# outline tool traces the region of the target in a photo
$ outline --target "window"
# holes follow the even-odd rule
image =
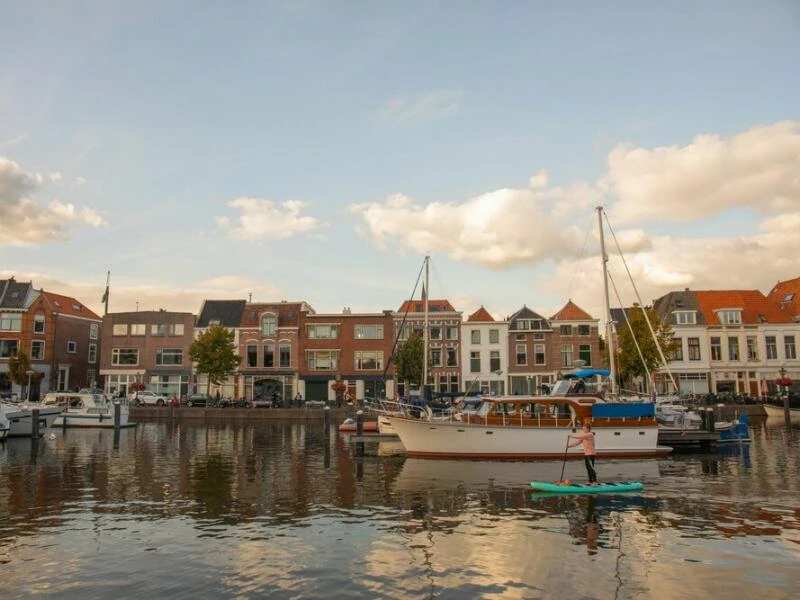
[[[740,361],[739,350],[739,341],[738,337],[728,337],[728,357],[730,361]]]
[[[339,325],[332,324],[321,324],[317,325],[308,325],[307,330],[309,339],[334,339],[338,338]]]
[[[676,311],[675,313],[676,323],[679,325],[692,325],[696,324],[696,315],[695,311]]]
[[[263,368],[270,368],[274,367],[274,345],[270,344],[265,344],[263,347]]]
[[[565,336],[571,336],[572,334],[572,325],[562,325],[559,327],[559,331],[560,335]]]
[[[442,366],[441,349],[435,348],[437,349],[430,349],[430,357],[429,361],[431,366],[438,367]]]
[[[579,356],[580,360],[584,361],[584,366],[590,366],[592,362],[591,360],[592,356],[591,351],[591,344],[581,344],[579,347]]]
[[[766,360],[775,360],[778,358],[777,353],[777,347],[776,336],[765,336],[766,350]]]
[[[96,387],[96,370],[94,369],[87,369],[87,376],[89,387],[92,388]]]
[[[700,339],[696,337],[687,337],[688,359],[691,361],[697,361],[701,360]]]
[[[499,330],[497,329],[490,329],[489,332],[489,343],[492,344],[498,344],[500,340]]]
[[[447,355],[447,361],[446,366],[451,367],[458,367],[457,353],[457,349],[453,347],[449,347],[446,349]]]
[[[747,361],[758,361],[758,355],[757,338],[754,336],[748,336],[746,341],[747,347]]]
[[[317,351],[307,351],[307,356],[308,368],[311,370],[336,370],[338,362],[337,359],[338,355],[338,351],[325,351],[319,350]]]
[[[34,316],[33,332],[37,334],[43,334],[45,331],[45,315],[39,313]]]
[[[440,326],[432,326],[429,330],[430,340],[442,340],[442,331]]]
[[[384,337],[383,325],[355,325],[355,339],[383,339]]]
[[[167,348],[157,349],[155,358],[156,365],[166,366],[169,365],[181,365],[183,361],[183,352],[181,348],[173,349]]]
[[[572,344],[563,344],[561,347],[561,363],[562,367],[567,368],[571,368],[573,365],[573,349]]]
[[[184,336],[184,323],[178,323],[170,325],[170,335],[177,336]]]
[[[797,359],[795,341],[795,336],[784,336],[784,341],[785,357],[788,361],[788,359]]]
[[[0,331],[21,331],[22,327],[22,313],[0,313]]]
[[[454,325],[447,325],[446,328],[446,340],[458,340],[458,326]]]
[[[161,336],[166,335],[167,329],[167,324],[151,324],[151,335],[156,336]]]
[[[31,347],[31,360],[43,360],[45,352],[45,341],[33,341]]]
[[[516,344],[516,365],[527,365],[527,349],[525,344]]]
[[[18,346],[18,340],[0,340],[0,358],[8,358],[17,352]]]
[[[493,372],[499,371],[501,369],[500,358],[500,351],[490,351],[490,370]]]
[[[146,324],[130,324],[130,335],[135,336],[141,336],[146,335]]]
[[[291,365],[291,344],[280,344],[279,349],[279,366],[283,368],[290,367]]]
[[[91,364],[97,363],[97,344],[93,343],[88,344],[88,356],[87,361]]]
[[[359,352],[355,352],[355,370],[381,370],[383,367],[383,352],[379,351],[361,351]]]
[[[270,314],[262,315],[261,320],[261,336],[271,336],[275,335],[277,328],[277,316]]]
[[[112,358],[111,363],[115,366],[138,365],[138,349],[132,348],[112,348]]]
[[[683,338],[673,338],[673,345],[670,360],[675,361],[683,361]]]
[[[741,310],[737,309],[728,309],[726,310],[720,310],[717,314],[719,320],[721,324],[726,325],[740,325],[742,321],[741,320]]]
[[[479,330],[471,330],[470,335],[471,343],[474,344],[480,344],[481,342],[481,331]]]
[[[722,361],[721,341],[721,337],[711,337],[710,339],[711,361]]]
[[[117,336],[126,336],[128,333],[128,324],[114,324],[112,328],[112,335]]]
[[[67,341],[66,349],[67,353],[73,354],[77,352],[77,342],[72,340],[68,340],[70,341]]]
[[[585,325],[578,325],[577,327],[578,331],[578,335],[581,336],[585,337],[590,336],[591,332],[591,328],[589,324]]]
[[[470,372],[475,373],[479,373],[481,370],[481,365],[480,352],[474,351],[470,353]]]
[[[89,339],[95,340],[98,339],[99,329],[99,324],[95,323],[91,323],[90,326],[89,335]]]
[[[534,346],[534,365],[544,365],[546,362],[546,357],[545,344],[536,343]]]
[[[246,345],[247,367],[250,368],[257,368],[257,345]]]

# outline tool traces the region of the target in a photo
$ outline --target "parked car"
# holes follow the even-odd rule
[[[193,407],[200,406],[205,407],[210,404],[210,399],[208,395],[203,393],[196,393],[188,396],[186,400],[186,406]]]
[[[164,396],[148,390],[135,391],[132,399],[133,403],[143,405],[165,406],[169,400]]]

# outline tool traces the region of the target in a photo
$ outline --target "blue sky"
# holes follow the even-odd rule
[[[625,256],[647,301],[671,289],[770,288],[777,280],[797,277],[795,225],[800,223],[800,83],[800,5],[792,1],[746,2],[315,2],[7,2],[0,28],[4,59],[0,65],[0,273],[79,298],[97,310],[107,269],[112,269],[112,311],[160,308],[197,311],[203,298],[244,297],[252,291],[254,300],[307,300],[320,312],[396,309],[412,289],[425,251],[431,251],[435,270],[431,292],[469,313],[482,304],[501,317],[525,304],[548,315],[571,297],[595,315],[600,309],[594,206],[602,202],[625,245]]]

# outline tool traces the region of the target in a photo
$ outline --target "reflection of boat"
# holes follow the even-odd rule
[[[0,406],[0,410],[9,423],[9,430],[7,434],[8,437],[30,437],[33,433],[33,409],[39,409],[39,432],[41,436],[45,428],[52,426],[54,421],[62,411],[57,407],[48,407],[38,404],[30,403],[24,404],[4,403]]]
[[[52,392],[45,395],[42,404],[56,407],[60,407],[64,410],[54,421],[53,426],[62,427],[114,428],[116,404],[107,401],[105,397],[99,394],[83,393]],[[136,425],[128,421],[129,409],[127,402],[119,403],[120,416],[120,427],[128,427]]]
[[[407,458],[393,484],[394,491],[405,492],[429,489],[452,489],[460,486],[469,489],[484,489],[488,487],[529,487],[530,480],[553,481],[568,479],[578,482],[586,480],[586,472],[582,462],[567,462],[562,477],[562,463],[553,461],[472,461],[439,459],[434,460]],[[605,481],[635,480],[644,482],[660,478],[659,459],[636,459],[614,460],[597,461],[598,476]]]
[[[355,433],[357,430],[357,423],[355,419],[352,418],[348,418],[339,425],[338,430],[341,432],[350,432]],[[378,432],[378,421],[368,421],[364,420],[362,432]]]
[[[784,406],[780,405],[765,404],[763,406],[768,418],[779,418],[783,419],[785,416]],[[800,421],[800,408],[790,408],[790,419],[793,421]]]

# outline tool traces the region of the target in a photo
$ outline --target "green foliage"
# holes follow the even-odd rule
[[[423,371],[424,349],[424,341],[421,333],[415,333],[396,350],[394,358],[395,374],[398,380],[421,386]]]
[[[624,382],[630,381],[637,376],[646,376],[648,370],[652,373],[657,371],[664,365],[657,347],[660,346],[665,356],[669,356],[675,346],[671,328],[667,325],[662,323],[654,311],[650,308],[644,309],[656,335],[656,341],[652,336],[641,308],[638,304],[634,304],[633,309],[628,311],[629,326],[627,322],[617,323],[616,369],[619,381]],[[634,338],[638,343],[642,356],[641,358],[637,350]]]
[[[229,377],[235,374],[242,358],[236,353],[236,348],[234,344],[234,331],[219,325],[213,325],[200,335],[190,346],[189,355],[195,366],[197,372],[208,376],[207,392],[210,391],[210,384],[219,385]]]
[[[8,364],[8,370],[10,379],[18,385],[27,385],[28,381],[27,371],[32,369],[30,359],[24,351],[19,351],[9,357]],[[35,370],[31,376],[31,382],[36,383],[43,377],[44,373]]]

